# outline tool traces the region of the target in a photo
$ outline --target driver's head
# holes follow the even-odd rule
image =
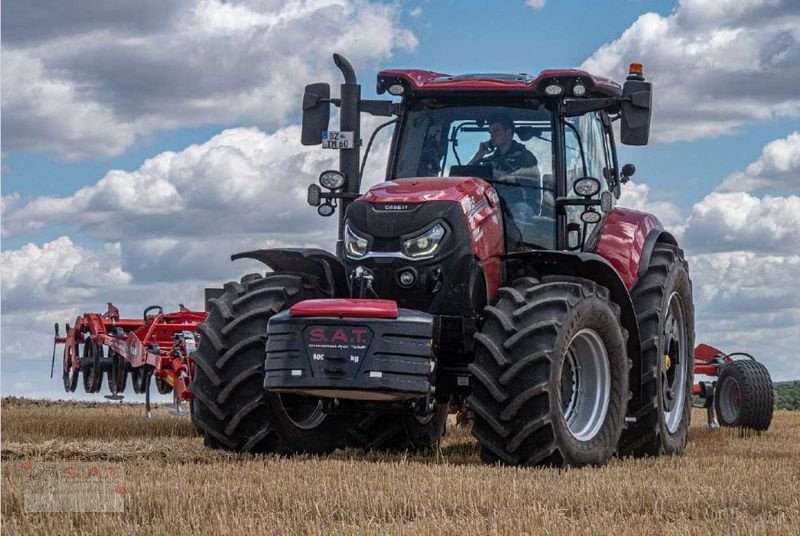
[[[504,151],[510,147],[514,131],[514,124],[510,117],[502,114],[498,114],[489,118],[489,131],[492,144]]]

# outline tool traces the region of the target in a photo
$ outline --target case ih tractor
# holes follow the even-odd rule
[[[634,168],[618,164],[612,122],[619,120],[622,144],[643,145],[648,142],[652,89],[635,63],[623,85],[579,70],[547,70],[537,75],[474,74],[457,76],[418,70],[386,70],[378,73],[377,90],[400,100],[363,100],[353,69],[345,57],[333,55],[344,77],[339,98],[331,98],[328,83],[305,87],[302,143],[340,150],[340,169],[324,171],[307,196],[322,217],[338,213],[338,239],[334,253],[317,249],[267,249],[233,255],[261,260],[271,271],[226,284],[209,302],[209,317],[197,327],[201,335],[190,389],[194,396],[192,418],[209,446],[239,451],[324,452],[343,446],[383,449],[426,449],[438,444],[450,406],[469,407],[482,460],[517,465],[579,466],[604,463],[613,455],[651,455],[682,452],[686,446],[693,392],[694,334],[692,287],[682,249],[653,215],[613,206]],[[361,193],[360,112],[389,117],[394,129],[385,181]],[[330,105],[340,107],[340,131],[329,131]]]

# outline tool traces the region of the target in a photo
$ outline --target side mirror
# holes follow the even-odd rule
[[[629,79],[623,85],[622,100],[620,104],[622,117],[620,137],[622,144],[639,146],[648,144],[651,119],[652,103],[652,84],[641,80]]]
[[[330,118],[330,86],[326,83],[311,84],[306,86],[302,105],[303,109],[301,143],[304,145],[318,145],[322,143],[322,132],[328,130]]]

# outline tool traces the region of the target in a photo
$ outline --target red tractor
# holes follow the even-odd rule
[[[651,86],[634,63],[624,85],[578,70],[546,70],[537,75],[471,74],[458,76],[417,70],[385,70],[377,75],[377,94],[389,93],[400,100],[362,100],[353,68],[344,57],[333,55],[345,79],[339,98],[331,98],[328,83],[308,85],[303,100],[302,144],[340,150],[340,169],[325,171],[308,191],[308,201],[323,217],[339,212],[336,253],[315,249],[267,249],[236,254],[233,258],[255,258],[271,268],[266,275],[253,274],[228,284],[208,301],[209,317],[197,327],[201,335],[190,388],[195,398],[191,418],[210,446],[238,451],[323,452],[345,446],[381,449],[430,449],[443,435],[450,406],[468,407],[474,416],[472,432],[480,444],[482,461],[519,465],[579,466],[605,463],[613,454],[638,456],[682,452],[686,446],[693,392],[694,311],[687,262],[676,240],[653,215],[613,206],[635,168],[618,164],[612,123],[619,120],[622,144],[645,145],[650,134]],[[394,130],[385,181],[361,193],[360,112],[389,117]],[[340,107],[340,131],[329,131],[330,104]]]

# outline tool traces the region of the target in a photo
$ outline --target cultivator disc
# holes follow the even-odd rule
[[[160,377],[155,377],[154,382],[158,393],[164,395],[171,393],[173,390],[172,386],[165,380]]]
[[[63,359],[63,375],[62,373],[63,384],[66,392],[74,392],[77,387],[80,371],[79,366],[74,366],[74,361],[78,353],[77,342],[68,338],[65,344]],[[66,327],[67,334],[70,332],[70,326],[67,322]]]
[[[107,386],[112,395],[106,395],[106,398],[113,400],[119,400],[123,398],[122,394],[126,390],[128,376],[127,365],[123,357],[112,349],[109,349],[110,368],[107,374]]]
[[[130,374],[131,383],[134,393],[139,394],[144,394],[146,390],[150,375],[146,373],[145,366],[131,367]]]
[[[100,389],[102,377],[102,368],[101,359],[103,351],[101,347],[90,338],[83,343],[83,355],[80,368],[83,376],[83,385],[85,393],[97,393]]]

